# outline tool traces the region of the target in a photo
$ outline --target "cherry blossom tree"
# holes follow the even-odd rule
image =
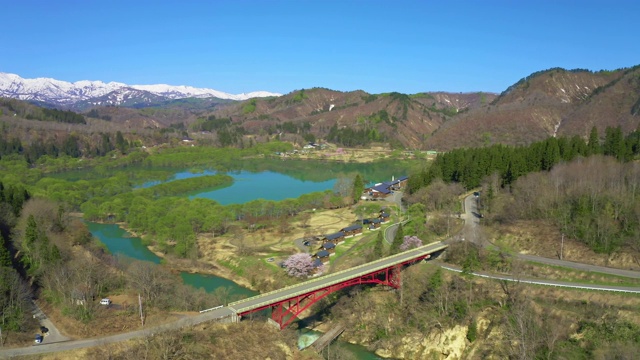
[[[403,242],[400,246],[400,250],[403,251],[422,246],[423,245],[422,240],[415,236],[404,236]]]
[[[293,255],[292,255],[284,261],[284,265],[286,268],[287,273],[291,276],[300,277],[300,278],[305,277],[311,274],[314,270],[314,262],[310,254],[304,253],[298,253]]]

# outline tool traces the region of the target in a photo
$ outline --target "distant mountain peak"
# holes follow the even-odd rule
[[[169,100],[187,98],[208,98],[212,97],[230,100],[244,100],[256,97],[280,96],[281,94],[262,91],[238,94],[231,94],[212,89],[187,86],[182,85],[176,86],[164,84],[146,85],[129,85],[117,82],[106,83],[99,81],[81,80],[73,83],[49,78],[26,79],[14,74],[0,72],[0,97],[8,97],[22,100],[42,102],[56,106],[73,108],[77,103],[92,104],[99,102],[91,99],[104,97],[114,92],[119,93],[127,92],[131,93],[131,90],[140,90],[139,95],[146,97],[165,98]],[[120,105],[117,101],[111,105]]]

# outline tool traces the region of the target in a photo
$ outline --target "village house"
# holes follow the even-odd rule
[[[352,225],[344,228],[339,231],[343,233],[344,233],[345,237],[349,237],[356,236],[362,234],[362,225],[356,224],[358,225]]]
[[[323,244],[322,243],[321,250],[327,251],[330,255],[330,256],[335,254],[336,245],[333,243],[331,242],[327,242]]]
[[[378,218],[374,219],[370,219],[369,222],[369,230],[375,230],[379,229],[382,223],[382,219]]]
[[[331,242],[332,243],[336,245],[343,243],[345,234],[342,232],[338,232],[326,235],[322,238],[323,243]]]
[[[400,190],[406,187],[408,182],[408,176],[402,176],[392,182],[392,190],[396,191],[399,190]]]
[[[408,176],[403,176],[395,180],[379,183],[375,185],[364,190],[363,194],[362,199],[367,200],[382,200],[394,192],[402,189],[407,186],[408,180]]]
[[[319,259],[323,264],[329,261],[329,258],[330,254],[328,251],[324,250],[317,252],[312,258]]]
[[[384,183],[380,184],[378,184],[372,187],[365,189],[365,194],[363,197],[368,200],[374,200],[383,199],[387,197],[387,196],[391,194],[391,190],[389,190],[389,187]]]

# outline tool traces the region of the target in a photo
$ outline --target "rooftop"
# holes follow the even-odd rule
[[[325,238],[328,240],[332,240],[337,239],[344,236],[345,234],[342,232],[336,232],[331,234],[325,235]]]

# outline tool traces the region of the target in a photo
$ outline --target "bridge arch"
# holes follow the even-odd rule
[[[381,269],[352,278],[324,287],[305,293],[289,297],[243,312],[238,313],[239,317],[244,317],[250,314],[267,309],[272,309],[271,319],[279,325],[280,329],[284,329],[295,320],[298,315],[309,308],[314,304],[330,294],[348,287],[357,285],[370,284],[385,285],[397,289],[401,287],[401,271],[404,267],[430,257],[429,253],[425,255]]]

